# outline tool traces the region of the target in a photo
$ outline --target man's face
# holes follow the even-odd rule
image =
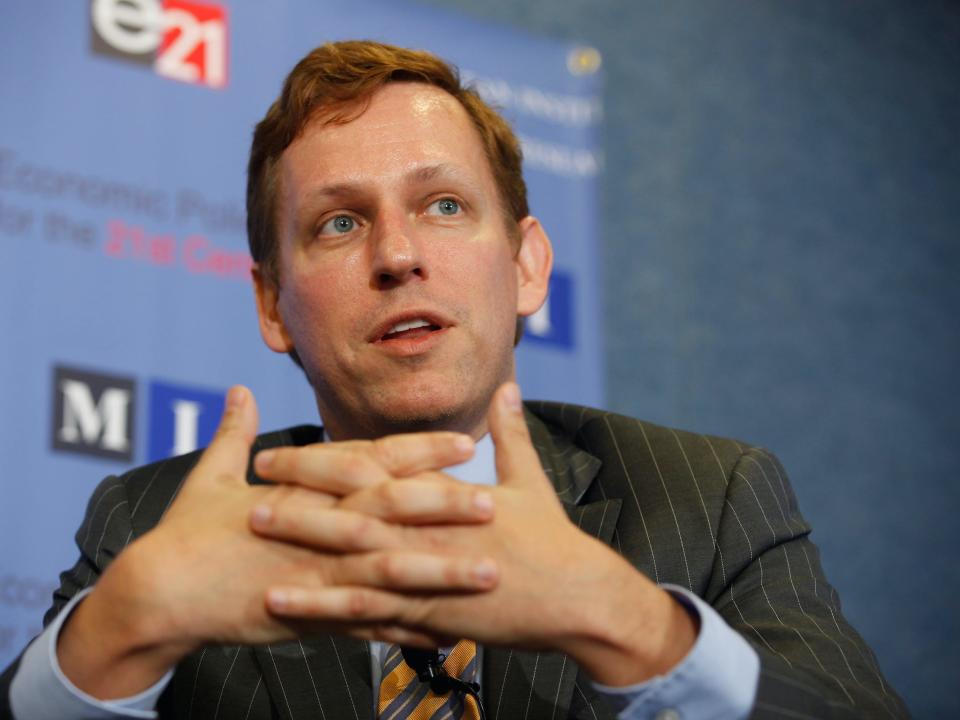
[[[365,113],[343,125],[311,124],[286,150],[280,161],[279,286],[257,279],[258,308],[265,342],[278,353],[296,349],[316,393],[322,417],[332,438],[365,437],[406,430],[446,427],[478,435],[485,430],[484,419],[490,397],[499,384],[514,377],[513,348],[516,315],[533,313],[543,301],[550,261],[548,242],[533,217],[519,223],[523,247],[518,255],[507,233],[492,174],[478,135],[465,111],[453,97],[434,87],[416,83],[392,83],[377,91]]]

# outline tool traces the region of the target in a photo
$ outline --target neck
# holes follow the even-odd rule
[[[410,433],[447,431],[469,434],[476,442],[489,432],[486,417],[486,408],[473,413],[421,418],[347,418],[320,407],[320,413],[326,434],[334,441],[355,440],[371,440],[390,435]]]

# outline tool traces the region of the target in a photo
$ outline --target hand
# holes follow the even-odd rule
[[[102,699],[133,694],[152,684],[185,655],[206,642],[259,643],[295,638],[298,634],[332,628],[374,636],[377,624],[343,623],[333,620],[302,624],[268,613],[263,600],[268,587],[307,576],[322,580],[336,574],[342,552],[361,552],[366,559],[398,544],[397,529],[370,516],[331,507],[335,497],[300,487],[248,486],[246,479],[249,452],[257,427],[256,405],[248,390],[240,387],[231,389],[217,435],[187,479],[159,525],[120,553],[67,622],[59,638],[58,655],[63,672],[80,688]],[[371,443],[318,446],[311,451],[332,468],[352,467],[357,484],[375,485],[406,473],[413,474],[460,462],[472,453],[471,444],[452,432],[395,437]],[[315,519],[322,532],[309,548],[259,537],[252,532],[247,521],[254,509],[280,504],[316,507]],[[463,522],[480,522],[490,512],[470,501],[476,491],[471,488],[451,495],[447,515]],[[470,559],[448,558],[437,566],[446,587],[459,580],[463,591],[477,587]],[[396,585],[422,590],[434,588],[430,577],[413,577],[400,573],[382,578],[381,587]],[[420,519],[416,510],[392,509],[393,514],[412,523]],[[482,578],[481,589],[490,585]]]
[[[403,546],[438,557],[488,555],[498,567],[500,583],[488,593],[465,595],[451,585],[445,592],[407,594],[386,593],[372,586],[364,568],[345,557],[334,587],[301,582],[272,588],[268,607],[281,617],[384,623],[384,636],[414,632],[472,638],[485,643],[562,651],[574,657],[594,679],[610,685],[630,684],[669,670],[691,648],[696,632],[691,618],[677,603],[608,547],[579,531],[568,519],[540,465],[523,418],[517,387],[511,383],[499,389],[491,405],[488,422],[496,448],[498,486],[492,489],[496,511],[493,521],[485,524],[405,527]],[[338,505],[379,514],[368,487],[345,497]],[[393,484],[395,493],[415,490],[408,480]],[[439,488],[451,484],[438,475],[423,481]],[[296,532],[284,531],[285,539],[296,538]]]

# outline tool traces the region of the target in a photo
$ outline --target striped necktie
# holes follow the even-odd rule
[[[456,691],[441,696],[433,693],[428,684],[418,680],[416,672],[403,661],[399,645],[390,645],[384,662],[379,692],[377,716],[379,720],[479,720],[479,714],[475,700]],[[443,667],[449,675],[467,682],[474,682],[476,675],[476,642],[469,640],[461,640],[444,660]]]

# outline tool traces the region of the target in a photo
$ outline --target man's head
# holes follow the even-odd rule
[[[545,233],[527,211],[517,143],[505,122],[475,96],[459,88],[449,67],[431,56],[369,43],[347,43],[321,47],[299,64],[256,134],[251,159],[250,222],[261,333],[271,350],[296,354],[314,389],[323,419],[332,438],[367,437],[408,430],[446,428],[481,434],[488,402],[497,386],[514,376],[513,348],[516,318],[537,311],[545,297],[552,255]],[[274,149],[267,154],[263,137],[273,131],[278,137]]]
[[[281,94],[255,129],[248,168],[247,205],[248,240],[252,256],[266,279],[276,283],[278,249],[277,226],[278,164],[284,151],[310,122],[345,123],[361,114],[376,91],[390,82],[417,82],[434,86],[453,96],[467,113],[478,132],[498,188],[502,209],[511,239],[516,243],[516,224],[529,214],[526,185],[522,173],[522,155],[519,142],[506,121],[471,89],[461,85],[458,73],[449,64],[432,54],[370,41],[343,41],[320,46],[303,58],[287,77]]]

